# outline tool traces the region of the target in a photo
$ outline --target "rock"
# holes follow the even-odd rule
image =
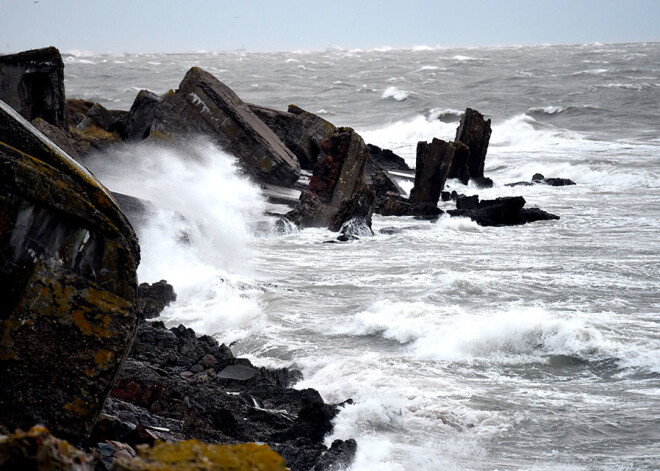
[[[338,211],[332,217],[329,229],[336,232],[341,231],[344,236],[370,236],[374,234],[371,225],[375,193],[365,185],[356,191],[352,197],[343,200]]]
[[[563,178],[545,178],[542,174],[538,173],[531,178],[533,183],[550,185],[551,186],[566,186],[575,185],[575,182],[569,179]]]
[[[368,143],[369,152],[371,157],[382,169],[390,171],[411,171],[411,170],[403,158],[397,155],[389,149],[382,149],[379,147]]]
[[[40,118],[36,118],[32,123],[35,128],[36,128],[49,139],[69,155],[74,158],[78,158],[89,150],[89,143],[75,140],[61,128],[53,125]]]
[[[469,149],[469,154],[466,163],[468,176],[472,179],[479,179],[484,177],[484,168],[486,155],[491,133],[491,120],[485,120],[482,114],[475,110],[467,108],[461,119],[456,135],[455,142],[460,142],[466,145]],[[461,181],[463,181],[465,169],[457,168],[452,168],[449,178],[459,178],[453,175],[455,171],[462,176]]]
[[[141,471],[154,470],[173,471],[204,470],[257,471],[287,471],[284,459],[266,445],[260,445],[252,443],[232,445],[218,445],[206,444],[193,439],[175,443],[167,443],[159,442],[150,447],[146,445],[138,447],[138,458],[121,458],[116,460],[113,466],[112,471]]]
[[[527,223],[544,220],[557,220],[561,218],[556,215],[547,212],[538,208],[529,208],[525,209],[522,209],[521,214]]]
[[[468,162],[470,153],[469,148],[463,143],[455,141],[455,149],[452,164],[447,178],[456,178],[464,184],[467,185],[470,178]]]
[[[268,126],[255,115],[250,109],[233,91],[210,74],[197,67],[193,67],[187,73],[176,92],[166,95],[154,110],[154,119],[151,129],[150,140],[166,136],[187,136],[202,135],[210,138],[228,152],[236,157],[247,172],[264,182],[286,186],[293,184],[300,177],[300,166],[297,159]]]
[[[78,126],[85,118],[90,109],[96,104],[90,101],[79,99],[71,98],[66,100],[65,104],[66,108],[67,128]]]
[[[147,90],[141,90],[136,97],[132,105],[125,122],[124,140],[131,142],[138,141],[146,138],[150,134],[152,125],[154,120],[155,110],[162,100],[159,96]]]
[[[274,131],[280,139],[298,158],[301,168],[308,170],[313,170],[317,160],[322,142],[332,134],[336,129],[334,125],[322,118],[295,105],[289,105],[287,113],[269,108],[249,104],[251,110]]]
[[[151,284],[145,283],[141,283],[138,287],[138,292],[137,313],[141,318],[148,319],[158,317],[163,310],[167,306],[172,302],[176,301],[177,296],[173,289],[172,285],[168,284],[165,280],[160,280],[159,282]]]
[[[429,143],[423,141],[419,142],[417,146],[416,171],[414,188],[411,192],[410,201],[413,203],[428,203],[437,205],[451,167],[455,150],[455,145],[435,138]]]
[[[462,195],[457,198],[456,203],[456,208],[460,210],[471,210],[477,208],[479,201],[479,195],[467,196]]]
[[[521,181],[519,182],[510,183],[503,185],[506,186],[510,187],[525,186],[533,186],[534,184],[530,182]]]
[[[76,129],[81,130],[91,127],[96,127],[108,132],[109,133],[115,133],[119,136],[123,135],[126,123],[129,113],[121,110],[109,110],[99,104],[94,104],[89,110],[84,118],[76,127]]]
[[[311,470],[328,450],[323,443],[324,436],[332,430],[332,423],[339,406],[324,403],[318,392],[310,389],[298,390],[288,388],[302,377],[298,371],[285,369],[271,370],[254,366],[246,359],[234,358],[228,348],[207,336],[197,337],[193,331],[182,326],[168,330],[161,322],[141,322],[132,351],[108,402],[104,408],[104,419],[95,430],[94,440],[120,440],[136,446],[142,443],[154,443],[153,433],[167,440],[196,439],[214,443],[230,443],[238,441],[257,441],[267,444],[283,455],[292,470]],[[186,370],[187,365],[202,365],[210,357],[214,360],[213,369],[220,372],[213,375],[212,369],[196,374]],[[139,435],[140,426],[150,434]],[[345,455],[335,454],[338,461]],[[188,378],[181,377],[185,372]],[[330,460],[334,454],[325,459]]]
[[[364,169],[369,154],[368,149],[359,135],[352,128],[338,128],[333,134],[322,143],[319,157],[309,184],[309,191],[302,193],[297,208],[287,214],[287,218],[302,227],[327,227],[332,225],[332,217],[340,208],[343,201],[350,198],[365,185]]]
[[[346,468],[353,462],[357,449],[357,444],[355,440],[351,439],[347,440],[334,440],[329,450],[323,455],[314,469],[316,471],[338,471]]]
[[[0,376],[3,384],[0,390],[0,423],[6,429],[27,428],[40,421],[59,436],[78,444],[87,437],[113,383],[134,335],[137,323],[134,307],[137,293],[136,270],[139,259],[139,249],[136,235],[110,194],[88,171],[51,142],[6,104],[0,102],[0,309]]]
[[[381,170],[371,175],[371,184],[369,185],[371,189],[375,194],[377,199],[382,197],[387,194],[394,195],[402,195],[403,191],[399,185],[392,179],[386,171]]]
[[[559,217],[536,208],[524,209],[525,201],[522,196],[515,197],[504,197],[493,200],[484,200],[478,203],[474,209],[460,209],[448,211],[451,216],[463,216],[468,217],[482,226],[495,226],[518,225],[541,220],[559,219]]]
[[[67,442],[54,437],[44,426],[34,426],[28,432],[18,431],[8,436],[0,437],[0,470],[6,471],[19,470],[60,471],[94,471],[94,459],[90,456],[75,448]]]
[[[435,217],[443,213],[436,205],[428,202],[414,203],[406,198],[398,196],[386,196],[378,200],[373,211],[383,216],[405,216],[428,217]]]
[[[483,177],[475,177],[471,180],[476,184],[477,188],[484,189],[492,188],[494,184],[493,180],[491,178],[485,177],[481,176]]]
[[[16,110],[22,117],[29,121],[40,118],[55,126],[64,126],[66,121],[64,77],[64,65],[59,51],[53,47],[26,51],[17,54],[0,56],[0,99]]]

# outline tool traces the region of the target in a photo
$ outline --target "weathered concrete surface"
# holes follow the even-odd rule
[[[300,165],[295,155],[288,149],[271,129],[253,113],[250,109],[232,90],[210,74],[197,67],[193,67],[187,73],[176,92],[169,94],[163,98],[154,111],[154,121],[151,127],[150,140],[171,136],[191,136],[200,135],[209,137],[228,152],[236,157],[248,173],[265,182],[286,186],[293,184],[300,177]]]
[[[53,47],[32,50],[10,55],[0,56],[0,99],[13,108],[26,119],[30,121],[36,118],[41,118],[53,125],[64,126],[66,119],[64,80],[64,65],[59,51]]]
[[[136,270],[139,259],[139,248],[135,233],[107,190],[89,172],[47,139],[6,104],[0,101],[0,379],[0,428],[12,430],[18,427],[26,429],[38,422],[46,425],[56,434],[75,443],[83,442],[94,423],[132,341],[137,323],[133,310],[137,291]]]

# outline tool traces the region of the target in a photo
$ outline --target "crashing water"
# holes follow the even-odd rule
[[[137,229],[142,247],[141,281],[169,280],[175,287],[179,299],[162,314],[168,323],[183,323],[232,345],[234,352],[264,366],[291,366],[302,370],[306,379],[296,387],[317,388],[328,402],[355,400],[338,415],[331,439],[354,437],[360,446],[352,471],[430,469],[638,470],[660,469],[660,328],[659,324],[660,128],[660,44],[631,44],[516,48],[380,50],[362,51],[331,50],[318,52],[103,55],[65,54],[67,95],[98,101],[110,108],[128,109],[139,88],[161,93],[176,87],[189,67],[197,65],[216,75],[247,101],[282,109],[292,102],[337,124],[354,126],[366,141],[395,151],[413,165],[417,140],[453,139],[463,108],[476,108],[494,121],[485,173],[495,181],[494,189],[480,190],[449,180],[448,188],[486,198],[522,194],[528,203],[561,216],[560,220],[517,227],[483,228],[466,219],[441,217],[435,224],[408,218],[374,216],[374,236],[345,244],[322,244],[337,235],[320,229],[276,233],[262,215],[268,207],[257,187],[237,175],[232,159],[208,143],[196,142],[184,150],[139,145],[96,157],[88,164],[109,189],[153,201],[156,207]],[[574,179],[576,187],[507,187],[503,184],[527,179],[536,173]]]

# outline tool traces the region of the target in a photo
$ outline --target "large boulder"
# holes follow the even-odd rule
[[[26,51],[17,54],[0,56],[0,99],[19,112],[21,116],[30,121],[36,118],[41,118],[53,125],[65,126],[66,117],[64,79],[64,65],[59,51],[53,47]]]
[[[414,187],[411,193],[410,200],[414,203],[429,203],[437,205],[452,164],[456,147],[451,143],[434,138],[430,143],[423,141],[419,142],[417,147],[415,180]]]
[[[322,142],[336,130],[335,126],[326,120],[295,105],[289,105],[288,110],[285,112],[255,105],[249,105],[251,110],[274,131],[280,139],[298,158],[301,168],[308,170],[314,170]]]
[[[388,171],[394,171],[409,172],[411,170],[403,158],[399,156],[389,149],[384,149],[372,144],[368,144],[371,158],[380,165],[381,168]]]
[[[298,206],[286,216],[299,226],[310,227],[327,227],[331,225],[332,219],[344,200],[350,199],[357,191],[366,185],[364,170],[366,162],[369,156],[369,150],[360,136],[352,128],[339,128],[322,143],[320,153],[307,191],[302,192]]]
[[[42,423],[59,436],[78,444],[86,438],[109,392],[134,336],[137,323],[134,307],[137,291],[136,269],[139,261],[139,248],[136,235],[110,194],[94,176],[46,138],[5,103],[0,102],[0,379],[0,426],[5,432]]]
[[[484,174],[485,159],[491,134],[491,120],[485,120],[483,115],[474,109],[467,108],[461,119],[456,135],[455,142],[459,142],[465,144],[470,151],[466,155],[462,154],[459,158],[455,159],[449,174],[449,178],[457,178],[466,184],[468,179],[472,179],[482,186],[488,186],[488,179],[485,179]]]
[[[155,109],[150,137],[206,135],[231,154],[236,156],[246,171],[264,182],[286,186],[293,184],[300,177],[300,166],[297,159],[270,128],[253,113],[248,106],[229,88],[212,75],[197,67],[193,67],[187,72],[177,91],[166,95]]]

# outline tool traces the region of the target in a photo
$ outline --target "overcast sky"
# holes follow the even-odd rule
[[[423,45],[434,46],[473,46],[660,41],[660,0],[351,0],[273,0],[267,1],[245,0],[157,0],[0,0],[0,54],[53,45],[63,51],[80,50],[98,52],[169,52],[218,51],[242,48],[257,51],[282,50],[319,50],[329,46],[366,49],[386,46],[401,48]]]

